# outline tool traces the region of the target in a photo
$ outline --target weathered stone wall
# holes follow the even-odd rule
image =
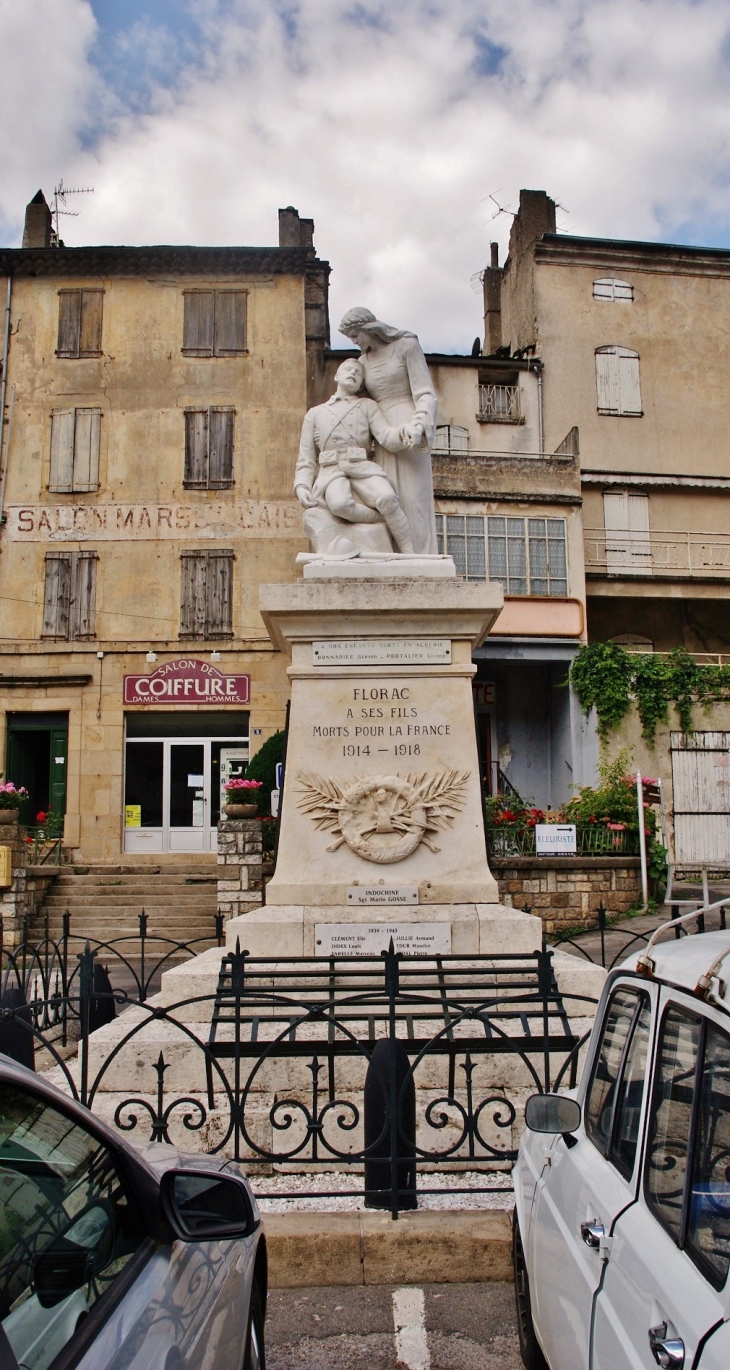
[[[47,891],[61,868],[54,866],[46,868],[26,865],[27,849],[17,824],[0,826],[0,846],[10,846],[12,850],[12,882],[11,887],[0,889],[0,917],[2,921],[2,939],[5,946],[16,946],[22,938],[25,920],[32,923]]]
[[[498,882],[500,899],[505,904],[524,909],[541,918],[546,932],[550,933],[587,921],[595,921],[599,905],[603,904],[610,916],[625,913],[641,896],[641,873],[639,857],[619,856],[594,858],[566,857],[538,858],[534,857],[490,858],[490,866]]]
[[[218,911],[227,920],[246,912],[262,903],[263,877],[263,835],[261,822],[257,818],[220,821],[218,825],[218,862],[221,869],[218,881]]]

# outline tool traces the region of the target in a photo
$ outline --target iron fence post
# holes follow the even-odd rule
[[[146,992],[147,988],[145,981],[145,944],[147,933],[147,926],[148,920],[144,907],[139,916],[140,958],[140,1002],[145,1002],[147,996]]]
[[[62,929],[60,955],[61,961],[62,983],[61,987],[62,993],[62,1046],[67,1046],[68,1022],[68,998],[69,992],[68,969],[68,948],[70,933],[70,913],[68,909],[62,914]]]
[[[219,948],[223,945],[224,935],[224,915],[220,912],[215,913],[215,932],[217,945]]]
[[[544,1075],[544,1088],[546,1093],[550,1091],[549,1009],[549,999],[552,992],[552,954],[547,948],[544,936],[542,950],[536,953],[537,961],[537,968],[538,994],[542,1002],[543,1040]]]
[[[395,952],[393,940],[391,936],[388,951],[383,953],[385,989],[388,997],[389,1023],[389,1087],[388,1091],[390,1146],[391,1216],[393,1220],[397,1220],[399,1215],[397,1102],[396,1034],[396,1001],[399,991],[399,955]]]
[[[599,933],[600,931],[601,955],[601,964],[604,969],[606,964],[605,953],[605,934],[607,914],[606,908],[601,901],[598,907],[597,914]]]
[[[91,950],[88,940],[83,952],[78,954],[79,968],[79,1011],[81,1035],[80,1102],[86,1106],[88,1097],[88,1048],[90,1008],[93,989],[93,965],[97,952]]]

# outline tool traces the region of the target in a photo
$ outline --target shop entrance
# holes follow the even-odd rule
[[[19,822],[26,824],[34,824],[38,812],[47,813],[50,808],[59,818],[65,814],[68,741],[68,713],[8,713],[7,718],[8,734],[5,779],[29,790],[29,799],[21,805]]]
[[[178,853],[215,851],[217,847],[217,827],[224,799],[225,780],[244,773],[248,760],[248,714],[130,714],[126,718],[124,852]]]

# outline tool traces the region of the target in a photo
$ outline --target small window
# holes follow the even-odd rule
[[[593,281],[593,297],[598,300],[621,301],[633,301],[634,295],[632,285],[617,278],[604,278]]]
[[[94,639],[95,633],[95,612],[97,553],[93,551],[77,552],[51,552],[46,555],[42,638],[64,640]]]
[[[619,989],[612,998],[607,1010],[584,1110],[586,1133],[597,1148],[627,1179],[632,1175],[638,1146],[640,1121],[644,1093],[651,1012],[648,997],[631,990]]]
[[[478,388],[479,396],[478,418],[480,422],[491,423],[505,423],[518,424],[524,422],[521,410],[521,391],[519,385],[493,384],[480,384]]]
[[[521,518],[436,514],[438,553],[453,556],[458,574],[469,580],[491,580],[501,582],[506,594],[565,597],[568,593],[566,533],[565,520],[557,518]]]
[[[598,413],[625,416],[642,416],[638,353],[620,345],[612,345],[597,349],[595,355],[597,395]]]
[[[235,410],[231,407],[215,407],[206,409],[185,411],[185,460],[184,485],[189,488],[208,489],[223,489],[233,485],[233,446]]]
[[[146,1239],[145,1227],[110,1150],[90,1132],[34,1092],[5,1084],[0,1091],[0,1181],[3,1197],[3,1222],[0,1237],[0,1322],[17,1364],[44,1370],[58,1357],[67,1362],[63,1351],[98,1299],[102,1298]],[[3,1365],[13,1359],[3,1353]]]
[[[101,410],[93,408],[54,410],[52,414],[51,453],[49,488],[51,492],[86,492],[98,490],[99,485],[99,463],[101,420]]]
[[[181,620],[180,637],[203,639],[232,637],[232,575],[234,554],[232,550],[207,550],[182,553]]]
[[[229,290],[197,290],[184,292],[184,321],[183,354],[194,356],[233,356],[246,352],[246,292]]]
[[[432,450],[434,455],[440,455],[457,456],[467,454],[469,445],[469,433],[467,428],[458,425],[450,424],[448,425],[439,425],[436,429],[434,445]]]
[[[103,290],[96,288],[88,289],[66,289],[59,292],[59,318],[57,356],[67,358],[79,358],[101,356],[102,328]]]

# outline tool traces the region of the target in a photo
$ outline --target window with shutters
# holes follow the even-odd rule
[[[215,550],[187,551],[181,554],[182,573],[180,638],[204,639],[232,637],[232,576],[234,555],[233,550]]]
[[[434,455],[450,455],[457,456],[467,454],[469,445],[469,430],[461,425],[450,424],[437,426],[432,450]]]
[[[598,300],[619,301],[633,301],[634,295],[632,285],[617,278],[602,278],[593,281],[593,298]]]
[[[639,367],[639,354],[625,347],[612,345],[598,348],[595,354],[598,413],[624,416],[642,416]]]
[[[184,485],[189,488],[208,489],[223,489],[233,485],[233,446],[235,410],[231,407],[214,407],[205,409],[191,409],[185,411],[185,458]]]
[[[184,292],[184,330],[182,352],[187,355],[210,357],[214,356],[223,357],[246,353],[246,292],[238,290],[212,290],[192,290]]]
[[[652,575],[652,555],[649,514],[649,496],[628,491],[618,491],[613,490],[603,492],[606,566],[608,574]]]
[[[59,316],[57,356],[67,358],[87,358],[101,355],[103,298],[104,290],[96,288],[66,289],[59,291]]]
[[[49,490],[53,492],[85,492],[98,490],[99,484],[99,463],[101,410],[93,408],[54,410],[52,414],[51,453]]]
[[[501,582],[507,595],[566,597],[568,593],[566,529],[565,519],[436,514],[438,553],[453,556],[458,574],[471,581],[488,580]]]
[[[51,552],[46,555],[43,622],[42,637],[59,640],[81,640],[95,638],[95,615],[97,552],[86,550],[82,552]]]

